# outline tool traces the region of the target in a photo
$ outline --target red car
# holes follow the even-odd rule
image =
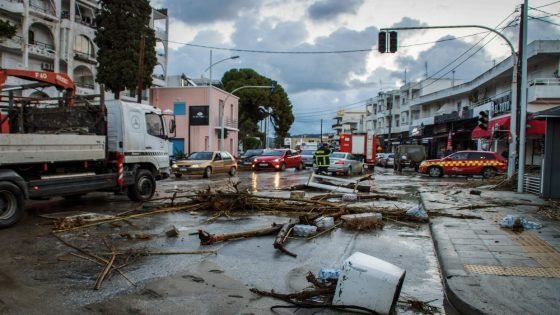
[[[441,177],[445,174],[452,175],[481,175],[486,178],[492,177],[498,172],[505,172],[507,169],[507,160],[497,153],[496,152],[478,151],[459,151],[441,159],[423,161],[420,165],[419,170],[420,173],[426,173],[432,177]]]
[[[253,160],[252,167],[253,170],[271,170],[282,171],[288,168],[295,168],[296,170],[300,170],[305,168],[302,158],[297,151],[289,149],[276,149],[274,150],[266,151],[261,155],[257,157]]]

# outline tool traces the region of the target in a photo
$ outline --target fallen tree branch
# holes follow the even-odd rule
[[[215,243],[229,240],[233,239],[253,237],[269,235],[276,233],[282,228],[282,225],[278,225],[275,223],[273,223],[272,227],[262,229],[247,231],[224,234],[215,235],[202,230],[198,230],[198,234],[200,241],[200,245],[210,245]]]
[[[294,225],[298,223],[298,221],[291,219],[289,222],[283,225],[277,235],[275,240],[273,244],[274,248],[280,250],[280,251],[293,257],[297,257],[297,255],[285,249],[284,244],[289,232],[290,232]]]
[[[116,254],[113,253],[110,259],[107,264],[98,277],[95,284],[94,289],[96,290],[100,289],[102,283],[107,275],[107,274],[112,267],[116,257]]]

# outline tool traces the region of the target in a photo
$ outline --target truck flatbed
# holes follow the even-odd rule
[[[106,154],[105,149],[105,136],[95,135],[63,134],[0,134],[0,166],[14,164],[37,163],[47,163],[77,161],[88,161],[101,160],[105,159]]]

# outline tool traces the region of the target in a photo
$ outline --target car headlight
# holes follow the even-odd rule
[[[171,164],[171,168],[175,169],[178,168],[177,164],[173,164],[172,166]]]
[[[195,164],[190,167],[194,168],[198,168],[201,166],[197,164]]]
[[[405,155],[401,156],[401,159],[407,159],[407,157],[408,156]]]
[[[279,160],[281,159],[276,159],[272,161],[275,162],[276,162],[276,163],[281,161]]]

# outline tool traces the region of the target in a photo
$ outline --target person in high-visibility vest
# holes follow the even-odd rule
[[[318,169],[317,170],[317,174],[327,174],[328,172],[328,167],[330,163],[329,159],[330,151],[327,144],[323,142],[323,145],[319,149],[315,151],[314,155],[316,164]]]

